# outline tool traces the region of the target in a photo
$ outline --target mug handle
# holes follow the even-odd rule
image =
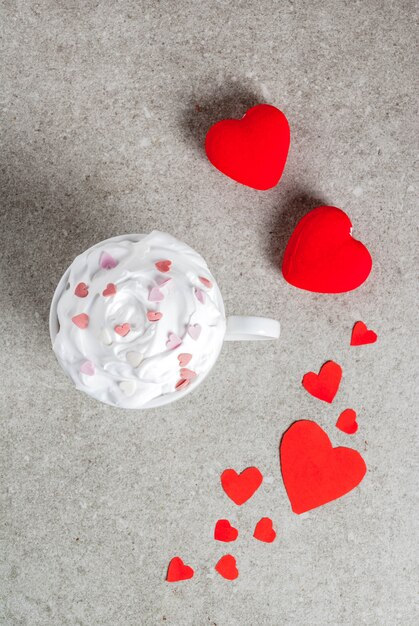
[[[280,335],[280,325],[279,321],[269,318],[250,316],[229,316],[227,319],[226,333],[224,339],[226,341],[259,340],[267,340],[278,339]]]

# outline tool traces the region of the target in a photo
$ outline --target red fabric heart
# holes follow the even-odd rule
[[[88,287],[86,283],[82,282],[76,286],[74,292],[77,297],[83,298],[87,296],[88,294]]]
[[[116,285],[112,283],[108,283],[106,288],[103,290],[102,295],[105,297],[116,295],[117,289]]]
[[[221,483],[223,489],[230,499],[232,499],[237,505],[241,505],[247,501],[256,491],[262,483],[263,477],[258,468],[254,467],[249,467],[239,474],[234,469],[226,469],[221,476]]]
[[[342,370],[341,366],[331,360],[322,366],[318,374],[311,372],[305,374],[302,381],[302,385],[310,394],[319,399],[330,403],[332,402],[339,388],[342,376]]]
[[[358,429],[358,425],[356,421],[357,416],[356,412],[352,409],[345,409],[340,415],[336,423],[336,427],[343,432],[347,434],[354,434]]]
[[[174,557],[170,562],[168,567],[166,579],[169,582],[175,582],[192,578],[194,575],[194,570],[189,566],[184,564],[180,557]]]
[[[358,320],[353,327],[350,345],[352,346],[356,346],[368,344],[375,343],[377,339],[377,334],[373,331],[368,329],[364,322]]]
[[[266,517],[261,519],[260,519],[256,525],[253,536],[258,540],[263,542],[270,543],[274,541],[276,537],[276,533],[273,527],[272,520]]]
[[[211,163],[225,175],[242,184],[260,190],[265,190],[275,186],[279,181],[283,171],[287,157],[290,141],[290,131],[288,122],[284,114],[274,106],[264,104],[260,104],[249,109],[240,120],[229,119],[220,121],[211,127],[207,134],[205,142],[206,153]]]
[[[354,239],[351,235],[352,224],[349,218],[341,209],[330,206],[322,206],[314,209],[304,216],[297,225],[288,242],[284,255],[282,266],[283,275],[286,281],[298,288],[314,292],[325,293],[339,293],[349,291],[357,288],[367,279],[372,267],[372,260],[368,249],[360,242]]]
[[[294,423],[284,434],[280,446],[280,461],[283,480],[294,513],[300,514],[323,505],[344,495],[356,487],[362,480],[366,472],[366,466],[364,460],[358,452],[352,449],[344,447],[333,448],[329,438],[319,425],[309,420],[302,420]]]
[[[231,542],[236,540],[238,536],[238,530],[232,526],[228,520],[224,519],[219,519],[216,524],[214,531],[214,539],[219,541],[226,542]]]
[[[233,580],[237,578],[239,574],[238,570],[236,566],[236,560],[233,556],[228,554],[223,556],[218,562],[215,567],[215,570],[224,578],[228,580]]]

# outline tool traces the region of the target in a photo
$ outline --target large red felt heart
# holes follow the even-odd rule
[[[279,181],[283,171],[287,157],[290,141],[290,129],[287,119],[283,113],[275,107],[267,104],[260,104],[249,109],[240,120],[229,119],[220,121],[211,127],[206,136],[205,147],[208,158],[213,165],[224,174],[240,183],[259,190],[265,190],[275,186]]]
[[[192,578],[194,574],[194,570],[189,566],[184,564],[180,557],[175,557],[171,559],[168,567],[166,579],[169,582],[175,582]]]
[[[263,477],[260,471],[255,467],[250,467],[238,474],[234,469],[226,469],[221,476],[221,483],[225,492],[237,505],[241,505],[251,497],[259,487],[263,481]]]
[[[329,438],[319,425],[309,420],[302,420],[294,423],[284,434],[280,446],[280,458],[281,468],[284,484],[294,513],[300,514],[325,504],[344,495],[356,487],[362,480],[366,472],[366,466],[364,460],[358,452],[352,449],[344,447],[333,448]]]
[[[359,321],[354,324],[352,332],[350,346],[356,346],[368,344],[375,343],[377,339],[377,334],[372,330],[368,329],[364,322]]]
[[[330,206],[322,206],[314,209],[304,216],[297,225],[288,242],[284,255],[282,266],[283,275],[286,281],[298,288],[314,292],[325,293],[339,293],[349,291],[357,288],[367,279],[372,267],[372,260],[368,249],[360,242],[354,239],[351,235],[352,224],[349,218],[341,209]]]
[[[228,520],[224,519],[221,519],[217,521],[214,531],[214,539],[219,541],[226,542],[231,542],[236,540],[238,536],[238,530],[232,526]]]
[[[311,372],[305,374],[302,381],[302,385],[310,394],[319,399],[330,403],[332,402],[339,388],[342,376],[342,369],[340,365],[331,360],[324,363],[318,374]]]
[[[224,578],[228,580],[233,580],[237,578],[239,574],[238,570],[236,566],[236,560],[233,556],[228,554],[220,558],[215,567],[216,571]]]

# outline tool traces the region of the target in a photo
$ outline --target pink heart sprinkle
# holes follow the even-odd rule
[[[89,323],[89,317],[87,314],[83,313],[72,317],[72,321],[78,328],[83,329],[87,328]]]
[[[165,277],[167,278],[162,277],[158,277],[156,281],[160,288],[172,280],[171,277]]]
[[[182,367],[186,366],[190,361],[192,359],[192,355],[188,353],[182,353],[177,356],[180,366]]]
[[[197,340],[199,337],[202,329],[200,325],[198,324],[194,324],[196,325],[189,325],[187,329],[188,334],[193,338],[191,339]]]
[[[164,295],[160,290],[159,288],[155,287],[154,287],[150,289],[149,294],[148,300],[153,302],[157,302],[162,300],[164,299]]]
[[[147,319],[151,322],[156,322],[160,320],[163,316],[164,315],[160,312],[156,311],[148,311],[147,314]]]
[[[162,260],[155,263],[155,266],[159,271],[164,273],[169,271],[171,267],[172,263],[172,261],[168,260]]]
[[[94,365],[91,361],[87,360],[88,361],[84,361],[80,368],[81,373],[89,376],[93,376],[95,373],[95,367]]]
[[[177,390],[179,390],[184,388],[189,385],[189,380],[185,379],[181,379],[176,383],[175,388]]]
[[[210,289],[211,287],[212,289],[213,284],[210,280],[204,277],[200,276],[199,275],[199,279],[203,285]]]
[[[169,333],[168,340],[165,345],[170,349],[175,349],[182,344],[182,339],[179,337],[174,333]]]
[[[80,282],[76,287],[74,291],[74,294],[78,297],[83,298],[87,296],[88,294],[88,287],[86,283],[82,282]]]
[[[109,270],[114,268],[118,265],[118,261],[112,257],[109,253],[105,252],[102,252],[100,258],[100,265],[102,269],[106,269]]]
[[[115,326],[115,328],[114,329],[117,334],[123,337],[124,337],[130,332],[131,328],[131,327],[129,323],[123,323],[123,324]]]
[[[195,290],[194,290],[196,298],[203,304],[205,303],[205,301],[206,297],[204,292],[200,289],[199,288],[195,288]]]
[[[107,286],[102,293],[102,294],[104,297],[116,295],[117,289],[116,285],[112,283],[108,283]]]
[[[181,368],[180,371],[181,378],[184,379],[191,380],[197,376],[196,372],[187,368]]]

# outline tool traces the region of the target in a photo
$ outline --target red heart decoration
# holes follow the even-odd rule
[[[106,288],[103,290],[102,295],[105,297],[116,295],[117,289],[116,285],[112,283],[108,283]]]
[[[273,527],[272,520],[266,517],[261,519],[260,519],[256,525],[253,536],[258,540],[263,542],[270,543],[274,541],[276,537],[276,533]]]
[[[166,581],[171,582],[175,582],[192,578],[194,575],[194,570],[189,566],[184,564],[180,557],[175,557],[170,561],[167,572]]]
[[[358,320],[353,327],[350,345],[352,346],[356,346],[368,344],[375,343],[377,339],[377,334],[373,331],[368,329],[364,322]]]
[[[311,372],[305,374],[302,381],[302,385],[310,394],[319,399],[330,403],[332,402],[339,388],[342,376],[342,370],[341,366],[331,360],[322,366],[318,374]]]
[[[228,580],[233,580],[237,578],[239,574],[238,570],[236,566],[236,560],[233,556],[228,554],[223,556],[218,562],[215,567],[215,570],[224,578]]]
[[[216,524],[214,531],[214,539],[219,541],[226,542],[231,542],[236,540],[238,536],[238,530],[232,526],[228,520],[224,519],[219,519]]]
[[[349,218],[341,209],[330,206],[322,206],[314,209],[304,216],[297,225],[288,242],[284,255],[282,266],[283,276],[287,282],[301,289],[322,293],[339,293],[349,291],[357,288],[367,279],[372,267],[372,260],[368,249],[360,242],[354,239],[351,235],[352,224]]]
[[[87,296],[88,294],[88,287],[86,283],[82,282],[75,287],[74,294],[78,297],[83,298]]]
[[[221,476],[221,483],[223,489],[230,499],[238,505],[241,505],[247,501],[256,491],[262,483],[263,477],[258,468],[254,467],[250,467],[238,474],[234,469],[226,469]]]
[[[168,272],[170,270],[172,263],[172,261],[170,260],[162,260],[155,263],[156,268],[161,272],[164,273]]]
[[[114,329],[116,333],[122,337],[124,337],[130,332],[131,328],[130,324],[128,323],[124,323],[120,325],[116,325]]]
[[[206,135],[205,146],[207,157],[213,165],[225,175],[242,184],[260,190],[265,190],[275,186],[279,182],[286,162],[290,141],[290,129],[287,119],[283,113],[275,107],[267,104],[260,104],[249,109],[240,120],[229,119],[220,121],[211,127]]]
[[[148,311],[147,314],[147,319],[151,322],[156,322],[160,320],[163,316],[164,315],[160,312],[158,311]]]
[[[72,317],[72,321],[75,325],[81,329],[85,329],[88,327],[89,323],[89,317],[87,314],[83,313]]]
[[[347,434],[354,434],[358,429],[358,425],[356,421],[357,416],[356,412],[352,409],[345,409],[340,415],[336,423],[336,427],[343,432]]]
[[[361,455],[355,450],[344,447],[333,448],[329,438],[319,425],[309,420],[302,420],[294,423],[284,434],[280,446],[280,458],[281,468],[284,484],[294,513],[300,514],[323,505],[344,495],[356,487],[362,480],[366,472],[366,465]]]

